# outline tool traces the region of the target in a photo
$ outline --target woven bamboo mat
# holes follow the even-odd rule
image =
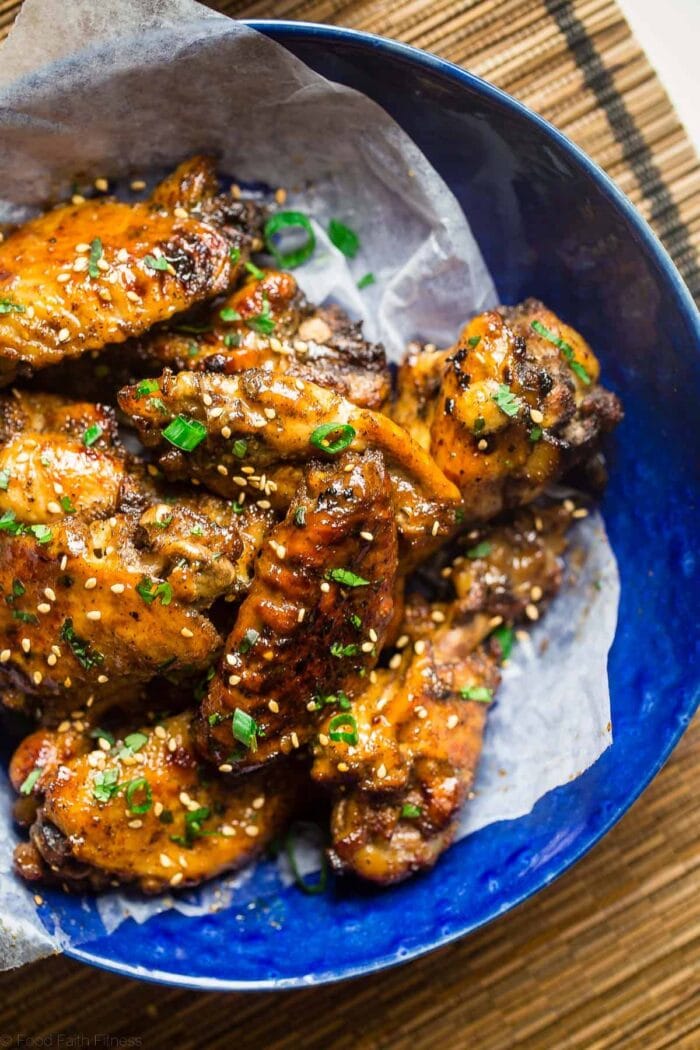
[[[696,720],[669,763],[645,795],[597,849],[558,882],[502,920],[459,943],[400,969],[335,987],[261,996],[204,995],[137,984],[57,958],[0,979],[0,1047],[18,1044],[7,1036],[53,1037],[54,1047],[76,1035],[91,1039],[73,1046],[102,1045],[93,1038],[102,1035],[135,1039],[131,1046],[226,1047],[235,1042],[237,1050],[272,1050],[279,1047],[369,1050],[462,1050],[640,1048],[700,1048],[700,803],[696,786],[700,757],[700,724]],[[503,87],[559,126],[607,169],[656,229],[695,295],[700,296],[700,166],[665,93],[612,0],[310,0],[223,0],[209,5],[238,17],[279,17],[331,22],[383,34],[432,50]],[[0,37],[9,28],[21,4],[15,0],[0,0]]]

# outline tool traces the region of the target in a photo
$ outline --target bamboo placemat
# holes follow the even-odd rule
[[[396,970],[328,988],[267,995],[207,995],[142,985],[55,958],[0,979],[0,1047],[17,1045],[14,1036],[53,1037],[53,1047],[78,1035],[90,1040],[71,1045],[104,1045],[94,1037],[110,1035],[147,1048],[166,1046],[273,1050],[278,1047],[373,1050],[462,1050],[640,1048],[700,1048],[700,803],[696,786],[700,760],[700,724],[696,720],[669,763],[644,796],[601,845],[558,882],[508,916],[458,944]],[[613,0],[280,0],[276,2],[223,0],[209,5],[239,17],[279,17],[332,22],[393,37],[432,50],[503,87],[556,124],[604,166],[654,226],[694,294],[700,296],[700,166],[663,89]],[[11,24],[21,3],[0,0],[0,38]]]

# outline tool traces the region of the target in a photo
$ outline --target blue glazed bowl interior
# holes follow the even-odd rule
[[[586,335],[601,358],[605,381],[625,401],[626,419],[608,448],[611,481],[602,506],[622,577],[621,617],[609,664],[615,743],[582,778],[545,796],[527,817],[491,826],[460,842],[444,856],[435,871],[385,892],[338,883],[325,896],[307,897],[294,888],[281,889],[272,865],[262,865],[244,892],[244,905],[196,919],[169,911],[138,927],[131,919],[106,937],[92,906],[57,893],[47,894],[48,904],[61,913],[63,929],[92,930],[93,936],[68,954],[123,973],[202,988],[260,988],[320,982],[366,972],[416,955],[486,923],[550,882],[591,846],[630,805],[661,765],[685,728],[698,702],[698,533],[695,503],[700,440],[695,418],[700,397],[700,330],[694,305],[667,256],[632,208],[595,166],[553,129],[506,96],[456,67],[409,48],[349,31],[296,23],[251,23],[286,46],[321,74],[361,90],[383,106],[415,140],[458,197],[505,303],[536,295]]]

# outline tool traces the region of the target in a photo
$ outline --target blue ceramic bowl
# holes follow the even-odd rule
[[[698,517],[694,505],[700,449],[697,407],[700,402],[700,327],[695,307],[671,261],[635,210],[600,170],[556,130],[503,93],[457,67],[412,48],[356,32],[300,23],[254,22],[254,27],[273,37],[326,77],[358,88],[386,108],[420,146],[460,200],[505,303],[536,295],[587,335],[601,358],[605,381],[624,399],[626,417],[609,450],[611,478],[603,509],[623,579],[619,629],[609,661],[615,743],[584,776],[544,797],[529,816],[490,827],[455,845],[432,872],[385,892],[337,884],[326,896],[306,897],[294,888],[281,889],[272,866],[261,865],[247,890],[247,904],[200,919],[167,912],[138,927],[131,919],[106,937],[91,905],[56,894],[47,895],[66,927],[91,928],[95,938],[67,954],[120,973],[202,989],[262,989],[331,981],[393,965],[455,939],[509,910],[563,873],[619,819],[659,769],[685,729],[698,703],[699,645]]]

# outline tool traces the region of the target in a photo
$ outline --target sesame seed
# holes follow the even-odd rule
[[[410,640],[408,635],[404,634],[397,639],[396,644],[396,648],[401,649],[405,648],[408,644]]]
[[[222,427],[220,432],[222,437],[225,439],[229,439],[232,433],[231,428],[227,425]]]
[[[254,838],[259,835],[259,828],[252,824],[245,827],[245,832],[249,837]]]
[[[135,291],[131,290],[126,290],[126,297],[129,301],[134,302],[140,302],[140,296]]]
[[[227,837],[234,837],[236,833],[235,828],[230,825],[226,824],[221,826],[220,830],[221,834]]]
[[[97,585],[97,580],[95,577],[91,577],[86,580],[84,584],[84,588],[88,590],[94,589]]]
[[[161,866],[167,868],[172,866],[172,861],[165,853],[161,853],[159,857],[160,862]]]
[[[57,337],[59,342],[67,342],[70,338],[70,332],[68,328],[64,327],[60,329]]]
[[[372,542],[374,538],[373,534],[368,531],[362,531],[360,534],[361,538],[365,539],[368,542]]]
[[[37,906],[41,906],[44,902],[43,898],[38,894],[35,894],[33,900],[34,898],[34,901]]]
[[[530,595],[533,602],[537,602],[542,598],[543,594],[542,587],[536,585],[531,588]]]
[[[166,739],[167,735],[165,728],[161,725],[157,725],[154,730],[154,734],[160,739]]]
[[[499,615],[493,617],[489,620],[488,625],[489,629],[492,630],[499,626],[503,621],[503,617]]]
[[[94,180],[94,184],[95,188],[99,192],[105,192],[109,189],[109,185],[108,180],[104,177],[99,177]]]
[[[361,651],[365,653],[371,653],[374,647],[372,641],[362,642]]]
[[[67,283],[71,278],[70,273],[60,273],[56,279],[58,283]]]
[[[216,468],[218,473],[223,476],[228,476],[228,469],[225,465],[220,463]]]
[[[389,668],[393,670],[397,669],[401,665],[402,659],[399,653],[395,653],[391,658],[389,662]]]
[[[387,771],[386,767],[383,762],[376,770],[376,775],[378,779],[383,779],[387,776]]]
[[[571,516],[575,519],[582,519],[587,517],[589,513],[588,509],[582,507],[575,510]]]
[[[37,671],[33,672],[32,678],[35,685],[40,685],[43,679],[43,676],[41,672],[37,670]]]
[[[50,653],[47,657],[47,664],[52,667],[56,665],[57,661],[57,657],[54,653]]]
[[[260,509],[267,510],[271,509],[271,503],[266,500],[260,500],[255,503]]]
[[[57,732],[64,733],[68,731],[71,727],[69,721],[65,720],[59,724]]]
[[[109,680],[107,675],[101,674],[100,674],[97,679],[98,684],[106,684]]]
[[[529,603],[525,608],[525,616],[532,621],[537,621],[539,618],[539,611],[534,603]]]
[[[544,416],[540,410],[536,409],[530,409],[530,415],[531,421],[536,424],[540,424],[543,422]]]
[[[274,408],[270,407],[265,407],[264,412],[265,416],[270,420],[274,420],[276,417],[276,412]]]
[[[188,627],[183,627],[180,632],[182,637],[189,638],[195,637],[193,633]]]
[[[228,684],[231,686],[235,686],[239,684],[241,680],[241,675],[229,675]]]
[[[268,703],[269,710],[273,713],[279,713],[280,708],[278,702],[272,699]]]
[[[130,188],[134,191],[139,191],[145,189],[146,185],[145,181],[141,179],[135,179],[130,182]]]
[[[240,469],[242,473],[249,476],[255,475],[255,469],[250,466],[244,466]],[[251,476],[250,480],[252,481],[253,479]]]
[[[573,500],[567,498],[563,502],[563,509],[570,513],[574,511],[575,507]]]
[[[187,210],[182,207],[178,206],[173,209],[173,213],[175,217],[179,218],[184,219],[188,218],[188,214]]]
[[[184,876],[182,872],[176,872],[169,880],[171,886],[176,886],[180,884],[183,880]]]
[[[242,476],[234,476],[233,479],[234,483],[239,486],[244,487],[247,485],[247,479]]]
[[[378,640],[378,636],[376,631],[374,628],[370,628],[369,632],[368,632],[370,640],[375,644]]]
[[[179,800],[184,807],[189,807],[191,800],[189,794],[184,790],[179,793]]]
[[[420,639],[414,643],[414,650],[417,655],[421,655],[425,652],[426,644],[425,640]]]
[[[347,772],[349,769],[348,763],[340,761],[342,762],[337,763],[337,770],[340,772]]]
[[[51,610],[51,605],[48,603],[41,603],[37,605],[37,611],[43,614],[48,614]]]
[[[378,680],[376,671],[372,670],[369,674],[369,680],[371,684],[375,684]]]
[[[430,613],[431,620],[435,623],[441,623],[445,622],[445,613],[441,610],[435,609]]]
[[[431,531],[432,536],[436,536],[439,530],[440,526],[439,521],[436,519],[433,523]]]
[[[232,653],[226,654],[226,663],[230,666],[235,666],[237,663],[237,655]]]
[[[71,203],[77,206],[85,203],[85,196],[76,193],[71,196]]]
[[[59,565],[60,570],[63,571],[66,569],[68,558],[66,554],[64,554],[61,559]],[[55,600],[55,595],[52,590],[53,597],[49,600]]]
[[[328,582],[327,581],[323,581],[320,586],[320,590],[325,593],[328,593],[330,590],[330,586]]]
[[[223,773],[228,773],[232,772],[233,766],[229,763],[224,763],[218,766],[218,770]]]
[[[428,712],[426,708],[422,706],[418,706],[415,708],[415,712],[418,718],[422,720],[426,719],[428,716]]]
[[[297,622],[302,623],[305,617],[306,613],[306,609],[302,607],[303,608],[299,608],[297,615]]]
[[[138,829],[143,827],[143,821],[137,818],[129,821],[128,823],[128,827],[134,829]]]
[[[214,419],[218,418],[222,415],[224,410],[223,406],[212,407],[210,414],[210,418]]]
[[[100,610],[91,610],[86,613],[87,619],[94,621],[99,621],[102,615]]]
[[[447,728],[451,730],[455,728],[458,724],[459,720],[458,716],[455,714],[451,714],[448,718],[446,722]]]
[[[488,442],[482,438],[477,444],[477,448],[481,451],[485,451],[488,447]]]
[[[30,639],[25,637],[21,641],[21,646],[23,651],[28,654],[31,649],[31,643]]]
[[[292,746],[296,749],[298,749],[300,745],[299,739],[297,733],[293,731],[290,738],[291,738]]]
[[[120,594],[124,593],[125,589],[125,585],[122,583],[116,583],[111,585],[110,590],[115,594]]]

